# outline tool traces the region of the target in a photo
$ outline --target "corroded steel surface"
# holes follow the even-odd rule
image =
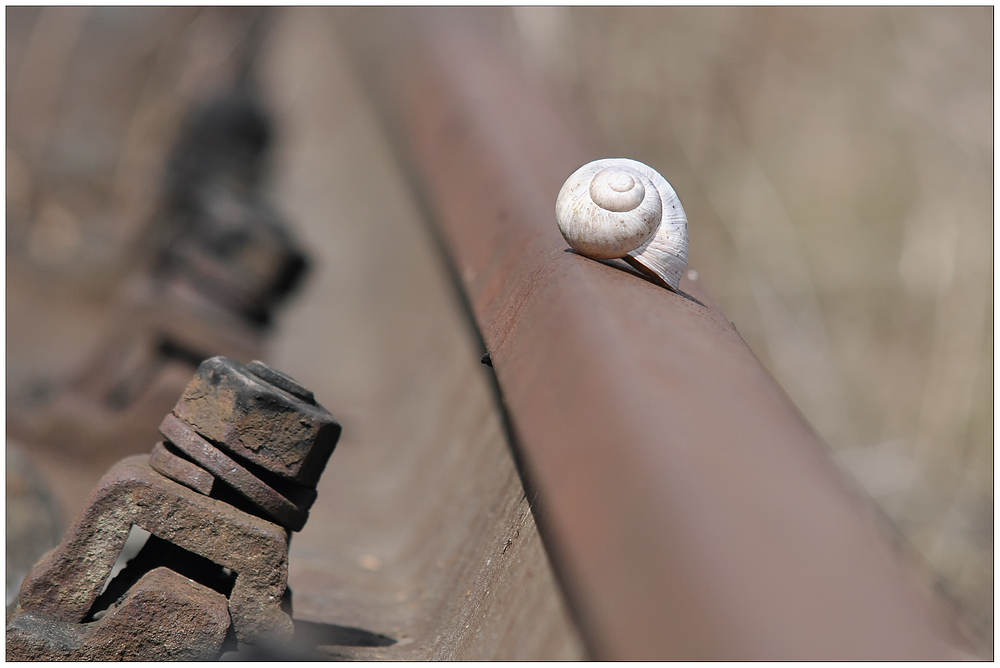
[[[8,658],[69,660],[92,659],[204,659],[218,657],[230,626],[239,643],[288,643],[294,635],[287,578],[289,532],[302,529],[316,495],[315,487],[340,434],[340,427],[310,393],[291,378],[257,361],[248,367],[219,356],[202,362],[175,409],[190,421],[169,413],[160,426],[166,441],[155,444],[151,455],[126,458],[105,475],[61,543],[36,563],[23,582],[6,630]],[[152,534],[141,550],[118,575],[109,577],[134,525]],[[253,448],[262,463],[239,464],[227,447],[232,438],[210,443],[205,434],[226,434]],[[196,410],[178,410],[193,401]]]
[[[487,347],[530,481],[539,494],[539,522],[590,646],[598,657],[620,659],[927,659],[959,656],[945,621],[902,572],[884,529],[843,481],[811,428],[695,280],[683,279],[679,295],[660,288],[620,265],[590,261],[569,251],[554,225],[554,199],[566,175],[597,156],[572,130],[554,106],[519,78],[468,13],[428,10],[409,17],[413,44],[362,62],[385,112],[397,123],[415,173],[433,212]],[[405,41],[401,30],[384,39]]]
[[[161,432],[178,450],[208,471],[238,490],[256,506],[283,525],[295,530],[300,530],[306,521],[308,514],[255,476],[249,471],[219,449],[212,445],[186,424],[172,414],[165,417],[160,427]]]
[[[216,657],[223,645],[231,621],[225,596],[163,567],[151,571],[141,579],[115,607],[99,620],[85,624],[75,624],[37,613],[23,613],[16,617],[7,630],[7,660],[88,661],[106,661],[209,660]]]
[[[170,452],[162,441],[155,444],[149,456],[149,465],[159,473],[188,487],[203,494],[209,495],[216,479],[207,471],[196,464]]]
[[[340,435],[341,428],[326,409],[316,404],[310,392],[299,397],[272,383],[282,382],[272,369],[266,380],[257,376],[250,370],[265,367],[260,362],[245,367],[237,362],[216,356],[202,363],[173,410],[173,414],[207,439],[226,448],[229,452],[265,469],[289,483],[314,488]]]
[[[159,537],[237,573],[229,599],[229,607],[237,637],[248,640],[261,635],[289,639],[293,631],[290,617],[279,608],[287,577],[287,534],[283,528],[168,480],[150,468],[144,455],[124,459],[103,478],[83,513],[67,533],[60,545],[36,564],[23,583],[18,602],[21,611],[47,615],[66,622],[80,623],[87,617],[134,523]]]

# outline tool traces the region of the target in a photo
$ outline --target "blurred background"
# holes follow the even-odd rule
[[[967,626],[990,648],[993,634],[993,8],[620,8],[515,7],[486,10],[524,74],[578,113],[610,155],[634,158],[658,169],[678,191],[690,219],[691,266],[744,338],[829,446],[831,455],[895,524]],[[307,382],[310,354],[317,354],[337,321],[379,311],[385,286],[374,276],[370,285],[337,269],[362,233],[309,198],[316,187],[350,171],[341,158],[296,162],[309,143],[345,136],[341,151],[371,152],[388,165],[392,155],[337,35],[362,9],[127,8],[8,8],[7,16],[7,342],[6,375],[8,430],[29,403],[45,412],[46,385],[76,373],[113,328],[124,282],[155,259],[167,161],[188,112],[256,72],[256,95],[273,114],[277,147],[262,187],[315,254],[315,272],[268,331],[273,356]],[[7,446],[8,600],[13,556],[46,539],[73,517],[107,462],[34,446],[29,429]],[[365,217],[364,202],[382,186],[359,178],[348,207]],[[335,308],[310,305],[310,289],[349,290]],[[316,80],[351,113],[319,114]],[[342,398],[359,422],[376,418],[359,404],[371,392]],[[422,283],[415,281],[406,296],[408,312],[419,311]],[[371,349],[361,359],[375,359],[384,351]],[[36,521],[18,521],[21,507]]]

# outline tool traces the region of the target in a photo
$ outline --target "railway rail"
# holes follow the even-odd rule
[[[369,30],[353,30],[356,58],[430,213],[488,353],[525,477],[537,495],[536,518],[592,655],[604,659],[940,659],[961,657],[961,641],[933,602],[914,586],[891,543],[890,529],[866,506],[832,463],[818,437],[689,270],[676,294],[657,286],[622,263],[590,261],[568,250],[554,223],[554,198],[566,176],[588,161],[602,157],[551,99],[520,77],[502,54],[497,35],[476,11],[425,10],[407,16],[407,34],[387,16],[368,16]]]

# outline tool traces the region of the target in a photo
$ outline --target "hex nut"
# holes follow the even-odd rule
[[[318,404],[306,401],[285,389],[251,372],[239,362],[223,357],[214,357],[202,362],[174,409],[174,414],[189,425],[203,437],[228,452],[260,466],[282,478],[309,487],[315,487],[340,435],[341,427],[327,410]],[[298,389],[301,385],[272,369],[275,381],[293,387],[278,379],[285,378]],[[266,366],[258,362],[255,367],[260,375],[268,375],[259,368]]]

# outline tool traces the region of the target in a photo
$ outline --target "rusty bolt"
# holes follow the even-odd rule
[[[252,473],[200,436],[189,426],[174,415],[168,414],[160,425],[161,432],[172,444],[206,470],[224,481],[265,512],[278,523],[293,531],[300,531],[308,518],[308,512],[283,496]]]
[[[301,530],[316,495],[315,486],[340,433],[340,427],[309,391],[289,377],[257,361],[246,366],[218,356],[202,363],[178,404],[159,426],[165,440],[155,444],[150,455],[124,458],[105,475],[59,546],[40,559],[25,579],[6,628],[7,658],[63,660],[152,659],[206,659],[217,655],[230,624],[239,643],[286,641],[293,635],[293,624],[283,605],[287,591],[288,530]],[[133,525],[153,534],[138,557],[100,593]],[[262,512],[252,513],[230,504],[242,505],[226,491],[236,491]],[[223,574],[227,585],[221,588],[214,573]]]
[[[311,394],[291,379],[259,362],[253,362],[247,367],[227,358],[215,357],[203,362],[173,410],[174,414],[212,444],[229,453],[261,467],[287,481],[314,488],[339,437],[341,428],[328,411],[311,400]]]

